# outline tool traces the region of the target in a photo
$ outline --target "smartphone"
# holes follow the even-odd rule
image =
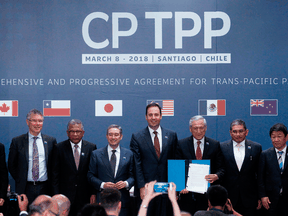
[[[156,184],[155,182],[154,188],[154,192],[157,192],[166,193],[167,195],[170,184],[166,182],[157,182]]]

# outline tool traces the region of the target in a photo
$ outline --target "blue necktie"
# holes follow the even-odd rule
[[[283,151],[278,151],[279,157],[278,159],[279,167],[281,171],[282,174],[283,171],[283,162],[282,157]]]

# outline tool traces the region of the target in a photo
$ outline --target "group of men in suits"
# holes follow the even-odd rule
[[[17,194],[26,194],[31,203],[40,194],[52,195],[61,193],[67,196],[71,202],[70,215],[76,215],[85,203],[94,203],[99,197],[99,192],[106,188],[118,188],[121,193],[121,210],[120,215],[129,215],[129,189],[135,184],[135,194],[139,199],[139,208],[148,208],[140,205],[141,201],[145,194],[144,185],[150,181],[167,182],[167,168],[169,159],[204,160],[210,160],[210,174],[204,178],[211,184],[221,184],[226,188],[235,210],[244,215],[255,215],[256,209],[261,204],[273,215],[280,204],[284,202],[288,195],[287,181],[288,175],[286,170],[287,164],[286,155],[287,128],[282,124],[274,125],[269,132],[274,147],[263,152],[261,145],[246,139],[249,132],[243,120],[234,120],[230,126],[230,134],[232,139],[221,144],[217,141],[205,136],[207,128],[207,121],[201,116],[193,116],[189,122],[189,128],[192,136],[178,141],[177,134],[170,130],[163,128],[160,124],[162,117],[161,108],[158,104],[152,103],[146,106],[146,119],[149,126],[131,135],[130,150],[119,146],[123,137],[122,128],[116,124],[108,127],[106,135],[108,145],[103,148],[96,150],[96,145],[83,140],[84,132],[84,126],[80,120],[72,120],[68,123],[67,130],[68,139],[56,145],[56,139],[41,133],[44,118],[40,111],[33,109],[27,115],[26,121],[29,129],[28,133],[12,139],[8,161],[8,168],[15,181]],[[207,199],[204,194],[192,193],[185,189],[180,192],[179,199],[179,204],[181,208],[193,214],[198,210],[207,208]],[[168,199],[167,195],[157,196],[156,206],[153,210],[159,215],[166,215]],[[277,166],[282,163],[282,167]],[[259,193],[257,194],[257,184]],[[280,205],[285,209],[285,205]]]

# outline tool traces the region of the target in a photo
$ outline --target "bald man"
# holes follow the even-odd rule
[[[59,209],[59,216],[68,216],[70,209],[70,202],[69,200],[65,195],[61,194],[57,194],[52,197],[52,199],[57,201]]]

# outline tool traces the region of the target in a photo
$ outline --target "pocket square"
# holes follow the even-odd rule
[[[126,157],[123,157],[123,160],[126,160]]]
[[[165,136],[165,139],[168,139],[168,136]]]
[[[248,149],[251,149],[251,146],[248,146]]]
[[[47,141],[44,141],[44,144],[47,144]]]

